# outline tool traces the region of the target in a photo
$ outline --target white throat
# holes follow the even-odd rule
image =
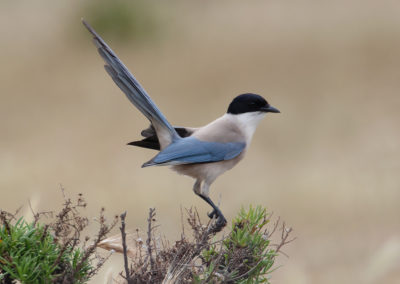
[[[242,130],[246,138],[246,144],[248,144],[249,145],[256,129],[261,120],[265,117],[265,113],[263,112],[247,112],[249,113],[235,114],[237,115],[227,114],[236,119],[236,120],[240,129]]]

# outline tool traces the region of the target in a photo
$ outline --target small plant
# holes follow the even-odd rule
[[[0,210],[0,284],[17,283],[86,283],[97,273],[108,257],[102,257],[96,253],[97,247],[122,253],[124,257],[124,270],[117,279],[113,279],[114,283],[239,283],[243,284],[258,283],[269,283],[269,277],[274,268],[275,260],[285,245],[292,241],[289,237],[292,230],[278,220],[270,225],[271,215],[260,206],[246,210],[242,208],[232,223],[232,227],[225,237],[216,237],[219,232],[215,225],[215,220],[211,220],[206,224],[202,223],[196,210],[187,210],[187,222],[183,224],[181,238],[172,245],[157,233],[156,216],[155,209],[149,209],[147,232],[143,234],[138,230],[134,233],[125,233],[125,213],[121,215],[120,235],[108,238],[105,237],[117,223],[118,216],[108,225],[104,216],[104,207],[100,212],[98,233],[93,237],[82,237],[82,233],[89,223],[89,219],[81,215],[80,210],[86,207],[86,203],[80,194],[75,202],[64,196],[64,205],[58,213],[48,212],[34,213],[31,207],[34,222],[26,222],[23,217],[17,218],[18,212],[14,214]],[[282,230],[277,242],[273,244],[271,240],[272,235],[278,230]],[[190,228],[191,236],[185,234],[185,224]],[[42,222],[43,217],[49,218],[51,222]]]
[[[232,223],[232,228],[226,237],[215,239],[217,234],[213,221],[203,225],[196,210],[187,210],[188,216],[187,220],[192,232],[192,238],[185,236],[184,225],[181,239],[170,245],[155,233],[155,214],[154,209],[150,209],[148,221],[147,237],[144,242],[138,229],[136,234],[128,234],[127,242],[124,224],[125,215],[121,216],[122,225],[121,229],[122,237],[112,237],[101,242],[99,246],[106,249],[113,250],[124,254],[125,262],[125,270],[121,279],[114,279],[115,283],[244,283],[268,283],[268,277],[272,271],[276,258],[281,251],[282,247],[292,241],[289,237],[292,230],[278,220],[273,225],[269,226],[271,215],[260,206],[246,210],[242,208]],[[271,243],[271,237],[279,227],[281,231],[280,238],[276,244]],[[130,265],[127,263],[130,258]]]
[[[270,218],[265,208],[258,206],[254,208],[250,207],[247,211],[242,208],[237,217],[233,220],[232,229],[227,238],[223,240],[219,250],[217,243],[202,251],[203,260],[207,266],[203,273],[195,275],[196,282],[201,283],[217,283],[221,281],[229,283],[268,283],[268,276],[274,264],[275,258],[278,254],[280,248],[292,240],[288,240],[291,229],[287,230],[283,224],[282,228],[283,232],[280,245],[271,245],[270,237],[276,229],[277,222],[270,233],[265,226],[270,222]]]
[[[104,209],[100,211],[100,228],[95,238],[85,237],[82,244],[81,239],[81,233],[89,224],[88,219],[80,214],[80,209],[86,207],[86,203],[80,194],[75,203],[66,197],[61,211],[54,216],[53,212],[45,212],[33,213],[34,221],[30,223],[26,222],[23,217],[17,219],[15,214],[0,210],[0,283],[16,283],[17,280],[23,283],[85,283],[96,274],[107,258],[95,254],[97,246],[117,223],[117,218],[110,224],[105,224]],[[44,224],[39,222],[44,215],[53,221]]]
[[[14,224],[9,224],[8,228],[4,224],[0,230],[0,262],[1,280],[6,280],[17,279],[23,283],[49,283],[65,270],[75,271],[74,275],[75,283],[83,283],[87,281],[89,276],[88,272],[94,269],[88,260],[83,260],[83,254],[81,248],[68,248],[62,251],[62,246],[55,241],[54,235],[51,234],[47,226],[32,223],[28,224],[21,218]]]

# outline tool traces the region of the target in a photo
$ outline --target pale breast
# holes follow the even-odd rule
[[[246,143],[247,140],[244,133],[243,133],[233,119],[227,115],[225,115],[205,126],[196,130],[191,136],[194,137],[202,141],[223,143],[236,142]],[[172,169],[181,174],[195,178],[210,184],[220,175],[234,167],[244,156],[246,149],[246,147],[239,155],[232,159],[223,161],[208,163],[190,164],[178,165],[172,166]]]
[[[194,132],[192,136],[202,141],[215,142],[225,143],[232,142],[246,142],[246,138],[243,133],[238,127],[235,123],[226,116],[223,116]]]
[[[181,174],[186,175],[199,180],[204,181],[210,184],[220,175],[234,167],[236,164],[242,160],[245,154],[245,149],[243,152],[233,159],[229,160],[210,163],[191,164],[177,165],[171,167],[171,169]]]

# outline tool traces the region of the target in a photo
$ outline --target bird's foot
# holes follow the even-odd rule
[[[214,233],[213,234],[220,232],[226,226],[227,222],[223,215],[222,214],[215,220],[217,221],[210,226],[212,227],[209,227],[210,233]]]
[[[227,221],[223,215],[219,210],[215,209],[210,213],[208,213],[208,215],[211,219],[216,218],[215,226],[214,228],[215,232],[219,232],[220,231],[226,226],[227,222]]]
[[[217,217],[219,216],[219,214],[217,210],[215,208],[212,212],[207,214],[210,219],[214,219],[212,218]]]
[[[217,227],[222,229],[222,228],[226,226],[227,222],[227,221],[223,215],[221,215],[223,214],[219,215],[218,220],[217,218],[216,225]]]

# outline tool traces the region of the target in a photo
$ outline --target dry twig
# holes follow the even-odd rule
[[[128,284],[132,283],[130,276],[128,260],[127,252],[126,237],[125,226],[125,222],[126,212],[124,212],[124,213],[120,215],[121,221],[121,225],[120,229],[122,238],[123,254],[124,258],[124,264],[126,279],[128,283]]]

